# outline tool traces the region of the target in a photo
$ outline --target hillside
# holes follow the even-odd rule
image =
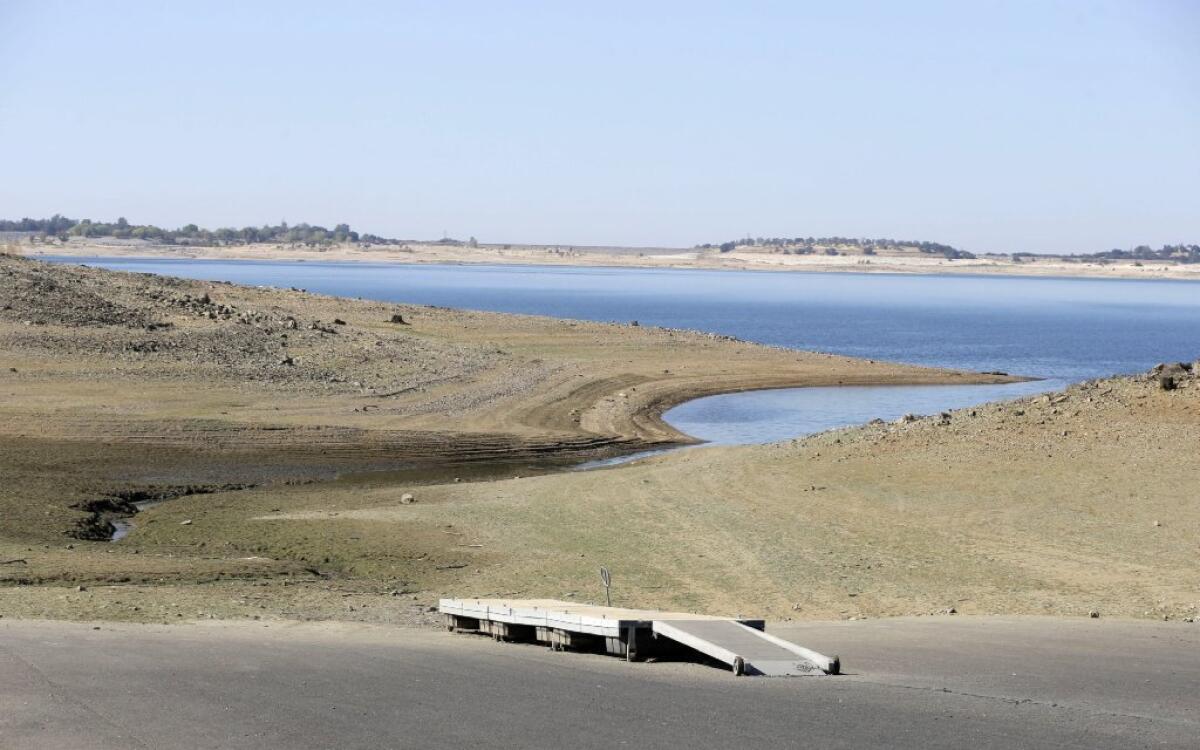
[[[339,586],[359,593],[434,574],[453,563],[453,549],[429,552],[429,541],[452,538],[438,530],[376,539],[382,548],[356,542],[343,552],[309,549],[310,542],[334,539],[305,523],[284,525],[276,535],[248,527],[244,514],[306,508],[313,495],[366,497],[365,488],[402,490],[416,483],[543,474],[582,460],[689,441],[658,419],[663,408],[693,396],[748,388],[847,383],[999,382],[1005,378],[925,369],[771,348],[694,332],[367,302],[307,293],[120,273],[0,255],[0,476],[0,606],[35,614],[61,610],[56,598],[75,585],[125,598],[131,585],[145,585],[159,606],[178,597],[208,599],[211,583],[229,580],[286,584],[321,601],[304,611],[321,611]],[[190,508],[197,502],[251,536],[239,539],[210,520],[178,519],[173,529],[197,536],[159,539],[152,533],[154,514]],[[154,608],[101,610],[71,603],[66,615],[149,617]],[[116,544],[103,541],[144,503],[169,501],[137,515],[132,535]],[[293,611],[286,598],[273,603],[276,612]]]
[[[614,570],[614,598],[625,605],[814,619],[930,614],[1036,614],[1190,618],[1200,615],[1200,570],[1194,562],[1200,533],[1200,467],[1191,457],[1200,436],[1200,364],[1170,366],[1151,373],[1079,384],[1062,393],[844,430],[775,445],[683,451],[615,469],[476,484],[450,484],[418,490],[419,505],[398,505],[398,489],[308,494],[303,511],[247,511],[245,538],[297,524],[335,536],[354,534],[367,546],[422,531],[454,568],[415,578],[417,588],[464,594],[596,598],[595,568],[603,564]],[[345,551],[339,544],[312,541],[313,549]],[[352,565],[388,569],[363,556]],[[196,510],[171,509],[171,520]]]

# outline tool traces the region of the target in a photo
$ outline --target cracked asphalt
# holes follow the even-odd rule
[[[739,678],[705,663],[630,663],[599,655],[558,653],[532,645],[498,644],[476,636],[345,623],[217,622],[162,626],[0,620],[0,748],[458,748],[482,744],[495,748],[701,748],[819,746],[825,748],[1075,748],[1198,747],[1200,735],[1200,624],[1102,619],[937,617],[825,623],[778,623],[767,630],[823,652],[841,654],[845,676],[785,679]]]

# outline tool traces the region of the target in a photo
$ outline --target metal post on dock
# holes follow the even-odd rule
[[[607,567],[602,566],[599,570],[601,582],[605,589],[606,599],[606,606],[611,607],[611,573]]]

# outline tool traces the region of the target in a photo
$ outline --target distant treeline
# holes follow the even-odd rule
[[[855,248],[867,255],[874,255],[878,251],[891,251],[903,249],[914,249],[920,252],[935,255],[941,255],[949,259],[972,259],[977,257],[972,253],[939,243],[923,241],[900,241],[889,239],[867,239],[838,237],[754,238],[748,237],[740,240],[724,242],[718,245],[708,244],[696,246],[703,249],[717,248],[722,252],[730,252],[742,246],[767,248],[787,254],[815,254],[838,255],[841,248]]]
[[[392,244],[398,241],[371,234],[361,234],[352,230],[348,224],[338,224],[332,230],[322,226],[303,223],[292,225],[285,223],[256,227],[205,229],[192,224],[176,229],[166,229],[153,225],[131,224],[123,216],[112,223],[96,222],[89,219],[75,220],[57,214],[49,219],[0,220],[0,232],[27,232],[46,237],[56,237],[64,241],[74,236],[89,238],[98,237],[145,240],[169,244],[198,244],[297,243],[306,244],[357,243]]]
[[[900,241],[889,239],[866,239],[837,237],[777,238],[748,237],[738,240],[725,242],[718,245],[710,244],[697,245],[701,249],[718,249],[725,254],[739,247],[757,247],[787,254],[817,254],[838,255],[842,249],[856,248],[865,255],[875,255],[878,251],[915,250],[923,253],[943,256],[949,259],[972,259],[977,257],[972,253],[939,243],[922,241]],[[1082,260],[1168,261],[1182,263],[1200,263],[1200,245],[1177,244],[1154,249],[1146,245],[1140,245],[1131,249],[1114,249],[1097,253],[1054,256],[1024,252],[1010,253],[1015,261],[1052,257]]]
[[[1115,249],[1083,256],[1089,258],[1114,260],[1161,261],[1172,261],[1180,263],[1200,263],[1200,245],[1164,245],[1157,250],[1145,245],[1140,245],[1129,250]]]

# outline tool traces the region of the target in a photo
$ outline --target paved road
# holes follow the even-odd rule
[[[1200,624],[949,617],[775,626],[768,630],[842,658],[847,676],[784,679],[738,678],[712,667],[687,663],[630,664],[603,656],[554,653],[536,646],[496,644],[482,637],[353,625],[209,624],[164,626],[90,625],[0,620],[0,747],[7,748],[453,748],[643,748],[818,747],[825,748],[1200,747]]]

